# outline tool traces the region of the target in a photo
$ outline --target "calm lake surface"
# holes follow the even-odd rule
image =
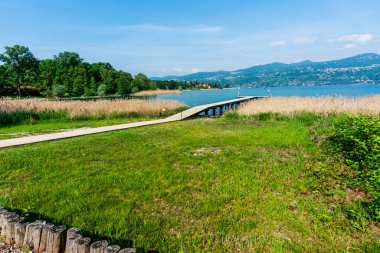
[[[268,96],[270,91],[271,96],[283,96],[287,97],[292,96],[300,96],[304,97],[311,96],[349,96],[351,97],[364,96],[376,94],[380,94],[380,84],[373,84],[369,85],[359,85],[319,86],[307,87],[303,86],[287,87],[273,87],[269,88],[269,93],[267,88],[247,88],[245,87],[240,89],[240,96]],[[186,104],[191,107],[206,104],[213,103],[236,98],[238,93],[238,89],[225,89],[221,90],[203,90],[185,91],[179,95],[163,95],[157,96],[151,99],[161,99],[159,100],[170,99],[177,100]]]

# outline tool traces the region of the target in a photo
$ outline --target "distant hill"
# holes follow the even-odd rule
[[[306,85],[310,86],[317,85],[350,84],[375,83],[380,83],[380,55],[372,53],[362,54],[339,60],[320,62],[304,61],[292,64],[278,63],[274,63],[263,65],[232,71],[200,72],[182,76],[169,76],[160,78],[154,77],[151,79],[156,80],[198,81],[228,85],[265,86],[275,86]]]

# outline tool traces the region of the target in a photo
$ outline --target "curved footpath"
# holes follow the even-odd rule
[[[4,148],[23,145],[27,144],[64,139],[81,136],[99,133],[132,128],[165,123],[183,120],[193,117],[207,110],[215,107],[228,105],[240,103],[244,102],[261,97],[239,97],[239,98],[231,100],[215,103],[193,107],[187,110],[164,119],[136,122],[132,123],[101,127],[81,129],[64,132],[31,136],[2,140],[0,140],[0,148]]]

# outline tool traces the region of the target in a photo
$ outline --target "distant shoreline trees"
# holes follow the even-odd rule
[[[38,60],[30,51],[28,47],[17,45],[11,47],[5,47],[5,52],[0,55],[0,73],[0,96],[32,96],[39,95],[43,96],[66,97],[95,96],[118,95],[123,96],[144,90],[167,89],[197,89],[202,88],[199,82],[157,81],[150,80],[146,75],[139,73],[133,77],[130,73],[120,70],[114,69],[111,64],[102,62],[94,63],[85,62],[78,53],[72,52],[62,52],[50,59]],[[219,85],[209,85],[213,88],[219,88]]]

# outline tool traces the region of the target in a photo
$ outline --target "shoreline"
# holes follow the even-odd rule
[[[143,90],[145,91],[141,91],[131,95],[133,96],[131,97],[147,97],[152,96],[165,95],[182,94],[182,91],[180,90]]]

